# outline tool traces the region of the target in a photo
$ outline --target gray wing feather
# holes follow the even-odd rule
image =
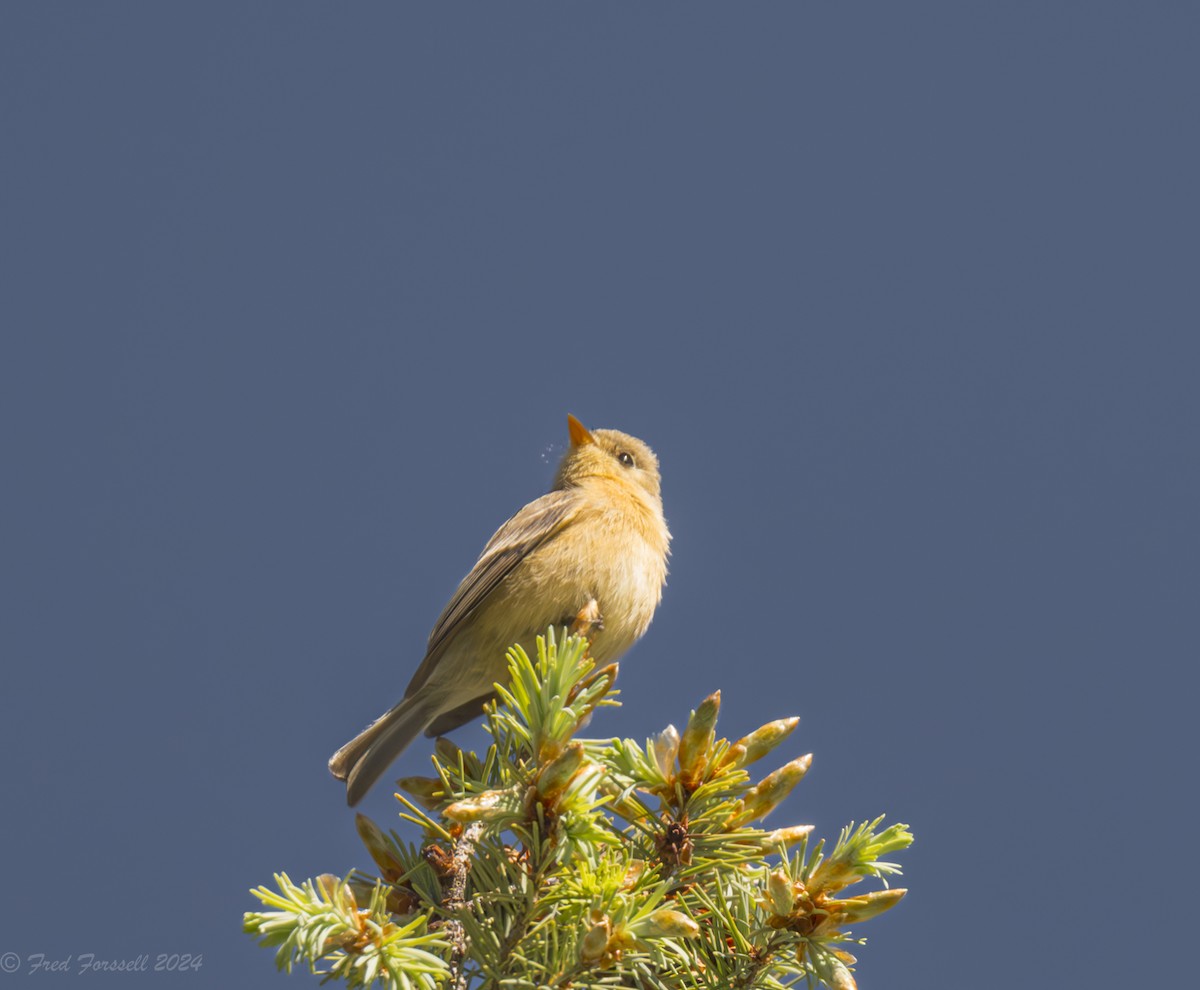
[[[492,536],[472,570],[463,580],[436,623],[430,636],[426,655],[407,688],[406,697],[416,691],[426,682],[442,652],[468,617],[478,608],[504,579],[524,558],[558,534],[578,512],[579,504],[576,495],[568,490],[557,490],[549,493],[528,504],[509,520]]]

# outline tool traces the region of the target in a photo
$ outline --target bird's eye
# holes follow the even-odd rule
[[[626,467],[633,467],[635,463],[634,457],[628,451],[622,451],[618,453],[618,460]]]

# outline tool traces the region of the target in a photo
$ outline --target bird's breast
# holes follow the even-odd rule
[[[594,598],[599,605],[603,626],[592,634],[591,655],[599,664],[617,659],[645,632],[660,601],[665,580],[668,533],[659,512],[657,519],[646,518],[648,510],[634,501],[611,497],[586,500],[570,523],[552,539],[528,556],[510,575],[496,605],[496,618],[536,633],[573,616]]]

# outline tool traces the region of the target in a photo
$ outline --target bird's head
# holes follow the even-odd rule
[[[560,463],[554,488],[564,488],[577,485],[589,478],[602,478],[638,488],[656,500],[660,498],[660,476],[657,458],[649,446],[639,439],[615,430],[601,429],[590,431],[574,416],[568,415],[570,446]]]

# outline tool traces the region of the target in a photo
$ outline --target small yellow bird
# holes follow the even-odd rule
[[[552,490],[521,509],[494,534],[434,625],[424,658],[411,680],[401,701],[333,755],[328,765],[334,776],[347,782],[347,802],[353,807],[419,733],[435,737],[477,717],[494,694],[493,683],[506,679],[506,649],[518,642],[531,651],[536,636],[555,623],[587,630],[591,657],[601,666],[618,658],[644,634],[660,601],[666,576],[670,537],[663,513],[657,457],[643,441],[614,430],[588,430],[573,416],[567,416],[571,444],[559,466]]]

